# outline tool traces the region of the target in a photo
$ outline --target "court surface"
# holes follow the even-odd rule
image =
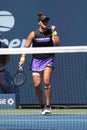
[[[41,115],[38,109],[9,109],[11,110],[7,109],[3,109],[3,111],[1,108],[0,113],[0,130],[87,130],[87,109],[53,109],[53,111],[52,115],[47,116],[45,115],[46,116]]]

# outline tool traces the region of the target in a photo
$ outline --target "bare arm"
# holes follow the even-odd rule
[[[24,46],[24,47],[28,48],[31,44],[34,38],[34,32],[32,31],[28,36],[28,37]],[[25,61],[26,54],[22,54],[21,58],[20,59],[19,66],[23,66]]]
[[[53,26],[51,27],[52,31],[52,39],[55,45],[60,46],[60,39],[57,33],[56,28],[57,27]]]

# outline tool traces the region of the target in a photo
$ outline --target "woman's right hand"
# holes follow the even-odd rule
[[[21,61],[19,63],[19,67],[23,67],[24,63],[25,62]]]
[[[25,61],[25,57],[23,56],[20,58],[19,67],[23,66]]]

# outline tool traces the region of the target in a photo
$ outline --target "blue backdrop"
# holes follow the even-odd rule
[[[23,47],[24,44],[28,35],[31,31],[36,29],[38,25],[37,22],[37,14],[40,10],[47,14],[50,18],[49,27],[52,25],[56,25],[57,30],[61,40],[61,46],[80,46],[87,45],[87,1],[85,0],[78,0],[74,1],[66,0],[68,1],[62,0],[47,1],[35,0],[13,0],[15,1],[9,0],[0,0],[0,31],[2,34],[2,36],[0,40],[4,42],[9,45],[9,48]],[[52,103],[55,104],[86,104],[87,102],[87,76],[86,72],[87,68],[87,61],[86,63],[87,54],[82,54],[78,53],[80,54],[56,54],[55,59],[55,69],[53,75],[52,83],[54,88],[53,90]],[[31,74],[31,72],[29,69],[31,57],[32,56],[28,55],[26,61],[25,66],[24,68],[27,74],[28,79],[25,85],[19,89],[15,88],[10,84],[10,80],[13,74],[17,69],[20,56],[18,55],[14,55],[16,56],[11,56],[10,62],[6,67],[8,72],[7,73],[8,80],[11,88],[15,93],[19,91],[20,99],[20,104],[38,104],[34,90]]]

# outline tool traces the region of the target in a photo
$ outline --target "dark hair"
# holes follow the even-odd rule
[[[42,12],[39,12],[38,15],[38,21],[42,21],[46,19],[49,20],[50,20],[50,18]]]
[[[44,13],[40,12],[36,15],[38,15],[40,17],[44,15]]]

